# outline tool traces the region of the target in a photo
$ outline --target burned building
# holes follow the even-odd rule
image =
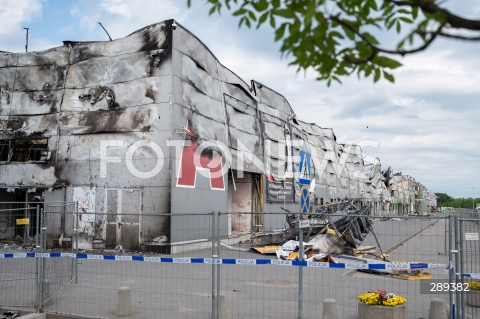
[[[394,196],[390,183],[382,172],[379,159],[370,170],[365,167],[360,146],[338,144],[333,130],[299,120],[285,97],[257,81],[247,83],[221,64],[211,51],[194,35],[172,19],[145,27],[121,39],[104,42],[85,42],[65,41],[63,46],[40,52],[18,53],[0,52],[0,202],[30,201],[35,197],[45,202],[75,202],[78,206],[79,217],[80,247],[90,248],[94,240],[123,245],[126,249],[135,249],[159,236],[166,235],[170,244],[209,237],[206,220],[194,215],[187,219],[190,227],[177,224],[185,222],[157,214],[203,213],[217,211],[237,213],[222,217],[224,236],[260,230],[266,231],[283,227],[284,217],[267,213],[277,212],[285,205],[298,205],[299,194],[296,174],[299,170],[298,155],[301,150],[311,153],[312,203],[320,204],[353,197],[363,205],[373,206],[378,214],[391,210]],[[73,225],[68,216],[54,220],[48,230],[50,238],[71,237]],[[13,235],[0,232],[0,239]]]

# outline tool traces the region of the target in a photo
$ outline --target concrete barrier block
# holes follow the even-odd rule
[[[340,319],[340,315],[338,307],[336,301],[333,299],[327,299],[323,301],[323,312],[322,319]]]
[[[430,304],[429,319],[448,319],[447,314],[447,306],[443,300],[438,298],[436,298],[431,300]]]
[[[125,316],[132,315],[134,311],[133,305],[132,303],[131,292],[129,287],[123,286],[118,289],[117,296],[115,311],[115,315],[120,316]]]

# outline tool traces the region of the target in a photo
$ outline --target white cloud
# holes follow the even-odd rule
[[[92,37],[97,39],[104,40],[106,36],[103,30],[99,27],[98,22],[103,24],[113,39],[121,38],[145,26],[161,21],[173,18],[177,19],[185,15],[185,13],[181,13],[179,7],[171,0],[103,0],[99,1],[89,0],[81,0],[71,8],[70,12],[73,18],[77,19],[81,29],[88,31],[84,36],[92,41]]]
[[[22,28],[25,27],[25,23],[31,21],[36,18],[41,17],[42,13],[42,0],[4,0],[0,6],[0,19],[1,23],[0,32],[0,41],[1,45],[0,50],[9,51],[21,51],[21,49],[25,44],[25,30]]]

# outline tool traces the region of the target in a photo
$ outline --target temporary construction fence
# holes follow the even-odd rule
[[[322,301],[331,298],[336,299],[342,318],[357,318],[358,296],[369,291],[380,289],[405,297],[407,301],[407,317],[427,317],[432,298],[442,298],[460,319],[463,314],[478,317],[478,309],[467,304],[467,294],[455,294],[448,291],[425,291],[425,284],[441,282],[452,283],[467,281],[478,276],[478,241],[466,239],[465,233],[478,234],[479,219],[460,216],[421,216],[384,217],[372,216],[371,230],[354,255],[329,254],[336,263],[277,258],[276,252],[289,234],[291,239],[297,239],[295,233],[288,233],[290,213],[247,213],[151,214],[146,218],[113,214],[93,213],[99,220],[111,220],[110,232],[116,231],[124,225],[117,220],[133,220],[140,230],[149,229],[147,224],[169,218],[180,230],[173,241],[168,229],[149,243],[143,243],[131,250],[127,250],[116,241],[123,238],[121,232],[107,237],[107,241],[97,244],[96,249],[79,248],[77,236],[72,236],[73,245],[59,248],[57,242],[43,235],[46,227],[64,214],[65,222],[74,221],[73,230],[78,229],[78,210],[57,209],[39,213],[41,226],[38,252],[11,252],[4,249],[0,255],[0,304],[6,306],[38,306],[38,311],[94,318],[116,318],[118,288],[127,286],[130,290],[133,313],[130,318],[225,318],[221,316],[224,299],[231,318],[313,318],[321,316],[323,309]],[[279,221],[269,229],[255,225],[252,221],[261,220]],[[19,285],[6,280],[35,277],[18,290]],[[53,278],[58,281],[63,278],[61,284],[53,284]],[[232,219],[237,228],[232,229]],[[343,216],[332,214],[330,218]]]
[[[47,255],[46,242],[47,237],[46,232],[48,222],[52,223],[65,218],[65,210],[74,210],[76,203],[11,202],[1,202],[0,207],[0,221],[3,221],[4,228],[0,229],[0,254],[9,259],[0,259],[1,268],[0,275],[0,306],[23,307],[35,307],[38,311],[42,303],[47,304],[51,302],[48,298],[42,298],[46,293],[50,295],[57,292],[73,281],[76,260],[40,258]],[[44,211],[44,207],[52,211],[48,216]],[[71,253],[73,253],[73,246],[69,244]],[[40,257],[26,259],[26,257]]]

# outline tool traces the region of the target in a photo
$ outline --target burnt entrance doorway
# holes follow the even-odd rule
[[[263,204],[264,203],[263,180],[261,174],[246,172],[239,172],[236,170],[229,170],[228,179],[228,235],[240,235],[247,234],[251,232],[264,232],[264,225]]]
[[[109,249],[115,248],[117,245],[121,245],[125,250],[139,250],[140,246],[141,198],[141,189],[106,189],[106,234],[105,238],[106,242],[106,248]]]

